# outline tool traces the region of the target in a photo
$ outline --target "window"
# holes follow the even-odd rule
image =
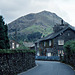
[[[16,47],[17,49],[19,46],[19,44],[17,44]]]
[[[70,36],[69,32],[68,35],[69,36]]]
[[[12,45],[13,50],[15,47],[13,46],[15,46],[13,42]]]
[[[58,40],[58,45],[64,45],[64,40]]]
[[[51,40],[49,40],[49,46],[51,46]]]
[[[60,53],[62,57],[64,54],[63,50],[58,50],[58,56],[60,56]]]
[[[37,52],[37,56],[40,56],[40,54],[41,53]]]
[[[63,49],[62,51],[62,57],[64,54]]]
[[[37,44],[37,47],[39,47],[39,41]]]
[[[44,42],[44,48],[46,46],[46,42]]]
[[[47,56],[50,57],[51,55],[51,53],[47,53]]]

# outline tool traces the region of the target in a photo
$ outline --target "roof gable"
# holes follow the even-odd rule
[[[56,33],[49,34],[49,35],[36,41],[35,43],[43,41],[50,39],[52,39],[56,37],[61,33],[65,31],[70,28],[71,29],[74,31],[75,31],[75,28],[70,25],[68,25],[68,26]]]

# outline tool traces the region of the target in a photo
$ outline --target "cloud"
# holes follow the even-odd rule
[[[27,12],[30,6],[31,0],[30,1],[26,0],[1,0],[0,3],[0,9],[2,14],[5,18],[6,21],[9,22],[14,19],[20,17],[22,14],[23,16],[26,10]],[[8,19],[8,17],[9,17],[9,18]]]

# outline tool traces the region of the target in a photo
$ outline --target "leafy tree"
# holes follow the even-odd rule
[[[64,49],[65,56],[64,54],[64,60],[65,60],[68,64],[71,56],[71,55],[75,54],[75,40],[71,40],[67,42],[66,42],[64,46],[65,51]],[[68,61],[66,61],[66,60],[67,60]]]

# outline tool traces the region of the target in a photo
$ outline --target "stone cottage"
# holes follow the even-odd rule
[[[36,55],[41,56],[59,56],[61,53],[62,57],[64,55],[64,51],[62,50],[64,50],[63,46],[65,43],[66,42],[70,40],[75,40],[75,28],[68,24],[63,24],[63,20],[62,19],[61,24],[56,25],[53,27],[53,31],[55,31],[46,37],[40,39],[35,42],[35,45]]]
[[[10,40],[10,49],[14,49],[19,48],[20,44],[14,40]]]

